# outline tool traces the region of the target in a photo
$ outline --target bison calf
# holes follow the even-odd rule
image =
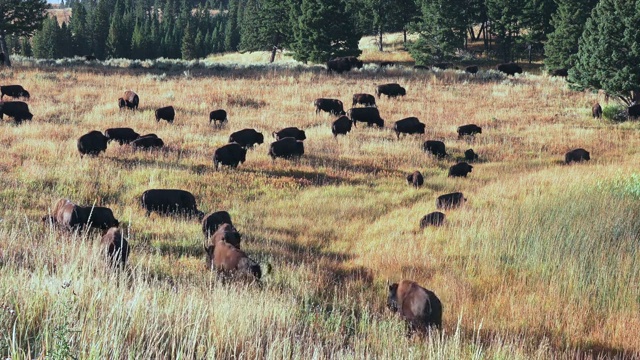
[[[565,155],[565,163],[568,164],[572,162],[578,162],[589,161],[590,159],[590,153],[584,149],[580,148],[569,151]]]
[[[122,234],[120,228],[116,227],[110,227],[102,237],[101,242],[107,257],[108,257],[112,266],[117,266],[124,267],[128,258],[130,249],[127,241]]]
[[[413,186],[413,187],[417,188],[423,185],[424,183],[424,178],[422,174],[418,171],[416,171],[411,174],[409,174],[406,178],[408,184]]]
[[[462,206],[467,199],[463,197],[463,193],[459,192],[454,192],[456,193],[451,193],[442,195],[437,198],[436,203],[436,209],[451,209],[456,208]]]
[[[158,123],[161,120],[165,120],[170,123],[174,123],[173,122],[175,118],[175,110],[173,106],[168,106],[157,109],[155,112],[155,118]]]
[[[472,172],[473,166],[465,162],[461,162],[454,165],[449,168],[448,176],[451,177],[466,177],[468,173]]]
[[[598,118],[598,119],[602,117],[603,111],[601,105],[598,103],[597,103],[593,105],[592,110],[592,114],[593,118]]]
[[[444,224],[445,218],[445,214],[441,212],[432,212],[422,217],[420,221],[420,228],[422,229],[429,226],[440,226]]]
[[[395,283],[389,286],[387,306],[392,312],[397,313],[408,322],[410,331],[425,331],[434,326],[440,330],[442,323],[442,304],[438,297],[431,291],[419,286],[416,282],[408,280],[403,280],[399,283]]]

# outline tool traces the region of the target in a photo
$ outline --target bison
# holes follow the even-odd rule
[[[457,131],[458,135],[458,139],[459,139],[465,136],[473,136],[476,134],[481,134],[482,132],[482,128],[474,124],[469,124],[458,127]]]
[[[593,105],[592,110],[592,114],[593,118],[601,118],[603,113],[603,111],[601,105],[598,103],[597,103]]]
[[[196,201],[194,195],[187,191],[176,189],[150,189],[145,191],[140,197],[140,202],[142,206],[146,211],[146,216],[150,216],[151,212],[155,212],[166,215],[170,214],[174,214],[190,216],[195,216],[202,220],[204,213],[197,209]]]
[[[107,139],[107,142],[116,141],[121,145],[130,143],[141,136],[131,128],[110,128],[105,130],[104,134]]]
[[[627,110],[628,116],[631,118],[635,118],[640,117],[640,103],[636,103],[628,107]]]
[[[370,94],[362,93],[358,93],[353,95],[352,102],[352,107],[354,107],[357,105],[371,106],[375,107],[376,105],[376,101],[374,96]]]
[[[384,127],[384,120],[380,116],[378,108],[368,107],[363,108],[354,108],[350,109],[348,113],[354,126],[356,126],[358,122],[366,122],[368,127],[374,124],[381,128]]]
[[[589,161],[590,159],[590,153],[584,149],[580,148],[577,148],[566,153],[565,156],[565,162],[566,164],[570,164],[572,162],[576,162]]]
[[[216,231],[212,233],[208,239],[208,243],[204,250],[206,251],[209,246],[215,246],[216,243],[223,241],[239,249],[240,250],[241,236],[234,226],[228,223],[223,223],[218,227]]]
[[[292,137],[286,137],[271,143],[269,150],[269,157],[270,155],[274,161],[278,157],[285,158],[301,157],[304,153],[304,144],[303,142]]]
[[[101,238],[101,244],[106,254],[110,261],[111,265],[116,266],[124,267],[128,258],[130,250],[128,242],[124,237],[120,228],[116,227],[110,227]]]
[[[567,77],[568,75],[568,69],[564,68],[560,68],[562,69],[556,69],[551,71],[550,74],[551,76],[558,77]]]
[[[439,158],[443,158],[447,156],[446,150],[444,142],[436,140],[428,140],[423,143],[423,150],[430,153],[435,156]]]
[[[240,130],[231,134],[228,141],[230,143],[234,142],[246,148],[252,147],[256,144],[261,144],[264,142],[264,138],[263,134],[253,129],[247,129]]]
[[[440,63],[436,63],[432,65],[432,68],[443,70],[449,69],[454,67],[455,66],[451,63],[442,62]]]
[[[359,69],[363,67],[363,62],[359,60],[353,56],[347,57],[339,57],[332,59],[327,62],[327,72],[330,73],[334,71],[337,73],[348,72],[354,67]]]
[[[472,66],[468,66],[465,68],[465,72],[471,74],[476,74],[478,72],[479,68],[477,65],[470,65]]]
[[[159,108],[155,110],[155,118],[158,123],[161,120],[165,120],[170,123],[174,123],[173,122],[175,118],[175,109],[171,106],[167,106],[165,107]]]
[[[327,112],[333,115],[346,115],[344,110],[342,101],[335,99],[319,98],[314,101],[315,111],[317,115],[321,111]]]
[[[387,305],[390,310],[395,313],[399,313],[402,318],[408,322],[410,331],[424,331],[434,326],[439,330],[442,325],[442,304],[438,297],[431,291],[419,286],[416,282],[408,280],[403,280],[399,283],[394,283],[389,286]]]
[[[429,226],[440,226],[444,224],[445,218],[445,214],[441,212],[436,211],[428,214],[422,217],[420,221],[420,227],[421,229],[425,228]]]
[[[413,69],[418,70],[429,70],[429,67],[424,65],[415,65],[414,64]]]
[[[222,124],[228,120],[227,117],[227,113],[225,110],[221,109],[216,109],[218,110],[211,111],[209,115],[209,123],[211,124],[212,120],[215,126],[217,120],[218,121],[219,121],[221,127],[223,125]]]
[[[395,122],[394,126],[394,130],[396,134],[398,139],[401,133],[406,135],[407,134],[425,134],[425,124],[420,122],[418,118],[414,117],[407,117],[409,118],[402,119]]]
[[[6,102],[0,102],[0,119],[3,119],[5,114],[6,115],[13,118],[16,124],[20,125],[23,120],[32,120],[33,116],[29,111],[29,107],[25,102],[19,101],[8,101]]]
[[[454,165],[449,168],[448,176],[451,177],[467,177],[468,172],[472,172],[473,166],[469,164],[466,162],[461,162]]]
[[[135,149],[139,149],[146,150],[157,148],[158,149],[164,147],[164,143],[162,139],[158,138],[155,134],[150,134],[142,136],[134,140],[130,143]]]
[[[340,134],[345,135],[351,131],[352,125],[352,121],[346,116],[341,116],[332,123],[332,132],[333,136],[337,138],[337,134],[338,136]]]
[[[296,127],[288,127],[272,133],[273,137],[277,140],[280,140],[287,137],[291,137],[296,139],[302,141],[306,139],[306,135],[304,131]]]
[[[413,187],[417,188],[423,185],[424,183],[424,178],[422,174],[418,171],[415,171],[407,176],[406,179],[408,184],[413,186]]]
[[[202,230],[206,240],[223,224],[228,224],[233,225],[230,215],[227,211],[219,211],[208,214],[204,217],[202,223]]]
[[[126,107],[130,109],[135,110],[138,108],[139,104],[139,99],[138,95],[134,92],[130,90],[126,90],[128,91],[125,91],[123,97],[119,98],[118,101],[119,107],[122,111],[122,108]]]
[[[472,162],[478,160],[479,156],[475,153],[473,149],[468,149],[464,152],[465,156],[465,160],[469,162]]]
[[[86,55],[84,57],[86,62],[87,61],[95,61],[97,60],[96,56],[90,55]]]
[[[400,96],[405,96],[406,92],[405,88],[396,83],[390,83],[388,84],[378,85],[376,89],[376,94],[379,99],[382,94],[387,96],[388,98]]]
[[[511,62],[513,63],[506,63],[498,64],[496,67],[497,70],[511,76],[513,76],[517,73],[521,73],[523,72],[522,68],[515,63]]]
[[[68,229],[73,230],[87,226],[104,230],[113,227],[119,226],[119,221],[115,218],[111,209],[105,207],[89,206],[79,206],[67,199],[59,199],[54,205],[51,215],[45,216],[42,220],[48,221]]]
[[[209,245],[206,251],[207,255],[207,267],[210,269],[219,271],[226,275],[238,274],[252,277],[257,280],[260,280],[262,273],[261,269],[258,263],[248,257],[245,252],[219,238],[216,243]]]
[[[215,150],[213,157],[214,166],[217,171],[219,165],[229,166],[235,168],[241,163],[244,163],[246,160],[246,155],[247,149],[239,144],[235,143],[229,143]]]
[[[456,208],[462,206],[467,199],[463,197],[463,193],[459,192],[454,192],[456,193],[451,193],[442,195],[437,198],[436,203],[436,209],[451,209]]]
[[[14,98],[18,98],[22,97],[26,99],[30,99],[30,95],[28,91],[24,89],[21,85],[7,85],[3,86],[0,86],[0,101],[6,94],[6,96]]]
[[[84,155],[88,155],[97,156],[101,152],[106,151],[108,142],[109,139],[99,131],[95,130],[81,136],[77,141],[77,148],[80,153],[82,158]]]

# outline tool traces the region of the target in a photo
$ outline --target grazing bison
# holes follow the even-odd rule
[[[413,69],[418,70],[429,70],[429,67],[424,65],[415,65],[414,64]]]
[[[207,267],[210,269],[219,271],[226,275],[230,275],[235,274],[249,276],[259,281],[263,273],[258,263],[248,257],[245,252],[230,244],[218,238],[218,241],[212,245],[209,245],[206,251],[207,253]]]
[[[121,145],[130,143],[141,136],[131,128],[110,128],[105,130],[104,134],[107,138],[107,142],[116,141]]]
[[[558,77],[567,77],[568,75],[568,69],[564,68],[560,68],[562,69],[556,69],[550,72],[551,76]]]
[[[286,137],[272,143],[271,143],[268,155],[271,156],[274,161],[276,157],[286,158],[301,157],[304,153],[304,144],[303,142],[292,137]]]
[[[517,73],[521,73],[523,72],[522,68],[515,63],[511,62],[513,63],[506,63],[498,64],[496,67],[497,70],[511,76],[515,75]]]
[[[327,72],[330,73],[334,71],[337,73],[348,72],[354,67],[359,69],[363,67],[363,62],[359,60],[353,56],[347,57],[339,57],[332,59],[327,62]]]
[[[423,185],[424,183],[424,178],[422,174],[418,171],[416,171],[411,174],[409,174],[406,178],[408,184],[413,186],[413,187],[417,188]]]
[[[221,109],[216,109],[218,110],[211,111],[209,115],[209,123],[211,124],[212,120],[215,126],[216,125],[216,121],[219,121],[219,126],[222,126],[223,123],[228,120],[227,117],[227,113],[225,110]]]
[[[133,110],[137,109],[139,105],[139,99],[138,95],[134,92],[130,90],[126,90],[128,91],[125,91],[124,96],[118,99],[119,108],[121,109],[125,107],[126,107]]]
[[[464,154],[465,154],[465,160],[472,162],[478,160],[479,156],[475,153],[473,149],[467,149]]]
[[[403,87],[396,83],[390,83],[388,84],[378,85],[376,89],[376,94],[379,99],[381,94],[386,95],[387,95],[388,98],[400,96],[404,96],[406,95],[406,91]]]
[[[139,149],[146,150],[157,148],[158,149],[164,147],[164,143],[162,139],[158,138],[155,134],[149,134],[147,135],[141,136],[130,143],[135,149]]]
[[[572,162],[576,162],[589,161],[590,159],[590,153],[584,149],[580,148],[569,151],[565,155],[565,163],[568,164]]]
[[[366,122],[368,127],[374,124],[381,128],[384,127],[384,120],[380,117],[379,110],[373,107],[365,107],[363,108],[354,108],[350,109],[348,113],[354,126],[356,126],[358,122]]]
[[[150,216],[151,212],[156,212],[162,214],[175,214],[191,216],[195,216],[202,220],[204,213],[197,209],[196,201],[194,195],[187,191],[176,189],[151,189],[144,191],[140,198],[141,205],[146,211],[146,216]]]
[[[332,123],[332,130],[333,136],[337,138],[337,134],[338,136],[340,134],[345,135],[351,131],[352,125],[352,121],[346,116],[341,116]]]
[[[280,130],[280,131],[271,133],[276,140],[280,140],[287,137],[291,137],[296,139],[302,141],[306,139],[306,135],[304,131],[296,127],[289,127],[285,128]]]
[[[66,199],[59,199],[54,205],[51,215],[44,216],[42,220],[51,222],[68,229],[75,229],[86,226],[105,230],[109,228],[119,226],[119,221],[115,218],[111,209],[105,207],[89,206],[79,206]]]
[[[6,115],[13,118],[16,124],[20,124],[24,120],[32,120],[33,116],[29,111],[29,107],[25,102],[19,101],[8,101],[6,102],[0,102],[0,119],[3,119],[5,114]]]
[[[442,62],[440,63],[436,63],[432,65],[432,68],[436,68],[442,70],[453,68],[455,66],[451,63]]]
[[[481,134],[482,132],[482,128],[474,124],[469,124],[458,127],[457,131],[459,139],[465,136],[473,136],[476,134]]]
[[[396,64],[396,62],[390,61],[384,61],[379,64],[380,67],[388,67],[395,66]]]
[[[173,107],[174,106],[167,106],[155,110],[155,118],[158,123],[161,120],[165,120],[170,123],[173,123],[175,116],[175,111]]]
[[[420,221],[420,228],[422,229],[429,226],[440,226],[444,224],[445,218],[445,214],[441,212],[432,212],[422,217]]]
[[[461,192],[451,193],[442,195],[437,198],[436,203],[436,209],[451,209],[456,208],[464,204],[466,200]]]
[[[236,168],[240,163],[244,163],[246,160],[246,155],[247,149],[236,143],[229,143],[215,150],[213,158],[214,166],[217,171],[219,165],[224,165]]]
[[[364,93],[358,93],[353,95],[352,103],[352,107],[353,107],[359,104],[366,106],[371,106],[375,107],[376,105],[375,97],[373,95]]]
[[[77,148],[80,153],[82,158],[84,155],[88,155],[97,156],[101,152],[106,151],[108,142],[109,139],[99,131],[95,130],[81,136],[77,141]]]
[[[208,243],[205,248],[205,252],[209,246],[215,246],[216,243],[223,241],[239,249],[240,250],[241,236],[234,226],[229,223],[222,223],[217,229],[208,239]]]
[[[346,115],[344,110],[342,101],[335,99],[319,98],[314,101],[315,111],[317,115],[321,111],[327,112],[333,115]]]
[[[387,305],[392,312],[398,312],[402,318],[408,322],[410,331],[424,331],[434,326],[440,330],[442,323],[442,314],[443,310],[441,302],[433,292],[420,286],[415,282],[408,280],[403,280],[399,283],[395,283],[389,286]]]
[[[28,99],[30,98],[30,95],[28,91],[24,89],[21,85],[6,85],[4,86],[0,86],[0,99],[2,99],[5,95],[9,97],[16,98],[22,97]]]
[[[264,142],[264,138],[263,134],[253,129],[247,129],[240,130],[231,134],[229,138],[229,144],[234,142],[246,148],[252,147],[256,144],[261,144]]]
[[[479,68],[477,65],[470,65],[472,66],[468,66],[465,68],[465,72],[471,74],[476,74],[478,72]]]
[[[407,134],[425,134],[425,124],[420,122],[418,118],[414,117],[407,117],[409,118],[402,119],[395,122],[394,126],[394,130],[396,134],[398,139],[401,133],[406,135]]]
[[[428,140],[423,143],[423,150],[430,153],[435,156],[439,158],[443,158],[447,156],[446,150],[444,142],[436,140]]]
[[[109,258],[112,266],[116,266],[124,267],[128,258],[130,249],[127,241],[124,237],[120,228],[116,227],[110,227],[102,237],[101,242],[107,257]]]
[[[204,217],[202,223],[202,230],[206,240],[223,224],[228,224],[233,225],[230,215],[227,211],[219,211],[208,214]]]
[[[473,166],[468,164],[467,162],[460,162],[450,167],[449,170],[448,176],[451,177],[466,177],[469,172],[472,172]]]
[[[597,103],[593,105],[592,110],[592,114],[593,118],[601,118],[603,113],[603,111],[601,105],[598,103]]]

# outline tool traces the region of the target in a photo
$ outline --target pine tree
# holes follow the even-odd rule
[[[271,51],[270,63],[275,59],[276,50],[283,47],[290,41],[289,14],[289,7],[286,2],[279,0],[264,0],[259,2],[254,0],[250,0],[246,3],[241,32],[241,36],[240,49],[247,51],[257,51],[264,50]]]
[[[122,17],[115,14],[112,16],[111,23],[109,28],[108,35],[106,44],[107,50],[107,55],[113,58],[123,58],[128,56],[128,50],[129,48],[127,39],[130,33],[127,33]]]
[[[187,60],[191,60],[197,58],[197,52],[196,48],[195,39],[193,35],[193,30],[189,23],[187,23],[182,40],[181,45],[181,49],[182,59]]]
[[[72,35],[70,30],[66,23],[67,22],[63,22],[58,31],[57,42],[57,53],[59,57],[73,57],[72,39]]]
[[[204,45],[205,35],[203,35],[202,29],[198,29],[196,34],[195,41],[195,52],[196,58],[202,58],[206,56]]]
[[[59,28],[56,18],[50,18],[45,19],[42,25],[42,29],[36,32],[33,37],[33,49],[34,57],[38,58],[49,59],[58,58],[57,45]]]
[[[489,18],[491,22],[491,33],[497,37],[497,41],[501,48],[502,56],[503,61],[507,62],[513,60],[515,53],[515,47],[521,40],[521,31],[523,23],[525,5],[527,5],[527,0],[486,0],[487,10]]]
[[[21,55],[24,56],[29,57],[33,56],[32,48],[31,45],[30,41],[28,37],[25,36],[21,38]]]
[[[139,19],[134,26],[134,30],[132,34],[131,49],[131,55],[133,59],[147,59],[147,49],[149,45],[143,29],[145,25],[141,25],[141,19]]]
[[[10,35],[19,36],[30,36],[41,27],[46,17],[46,9],[49,7],[46,0],[0,0],[0,53],[4,53],[4,65],[11,66],[9,49],[6,42],[6,36]]]
[[[240,29],[238,19],[241,12],[241,0],[229,0],[229,9],[227,15],[227,20],[226,27],[224,32],[225,36],[224,41],[224,51],[236,51],[240,43]]]
[[[84,5],[80,2],[75,2],[72,9],[72,15],[70,19],[69,26],[72,37],[72,47],[74,55],[90,55],[89,39],[87,35],[89,32],[87,11]]]
[[[640,0],[600,0],[594,9],[585,25],[584,31],[579,41],[579,48],[574,67],[570,69],[568,79],[574,89],[602,89],[611,95],[616,97],[628,105],[637,100],[640,88]]]
[[[99,0],[91,13],[90,19],[91,37],[91,51],[97,58],[104,59],[106,54],[106,43],[110,28],[110,14],[114,6],[113,0]]]
[[[344,3],[340,0],[302,0],[299,7],[300,17],[293,15],[294,25],[294,39],[292,43],[293,57],[298,60],[308,62],[323,63],[334,57],[341,56],[358,56],[361,52],[358,48],[358,43],[362,35],[352,27],[352,14],[347,12]]]
[[[599,0],[558,0],[558,8],[556,12],[552,17],[551,24],[555,28],[553,32],[548,35],[548,41],[545,45],[545,66],[550,70],[563,68],[567,69],[572,68],[575,60],[575,55],[578,51],[578,41],[583,31],[586,22],[592,10]]]

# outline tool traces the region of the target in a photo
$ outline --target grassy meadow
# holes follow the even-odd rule
[[[18,65],[0,72],[0,84],[20,84],[30,91],[33,121],[17,126],[7,119],[0,123],[0,351],[2,358],[159,359],[332,359],[541,359],[636,358],[640,356],[640,149],[640,126],[637,122],[613,123],[591,119],[590,109],[598,94],[571,92],[563,79],[528,73],[508,79],[491,71],[472,76],[453,70],[433,72],[394,67],[383,70],[371,65],[348,74],[328,75],[319,68],[202,69],[164,74],[155,70],[110,68],[98,66],[36,67]],[[271,264],[272,271],[258,284],[224,282],[206,269],[200,224],[195,220],[144,214],[137,197],[148,188],[179,188],[193,192],[202,211],[228,210],[243,239],[243,249],[262,265]],[[67,233],[39,222],[60,196],[78,203],[109,206],[123,225],[133,251],[126,270],[118,273],[107,267],[99,246],[99,232]],[[348,109],[353,93],[374,93],[376,84],[398,82],[408,90],[405,98],[377,100],[386,127],[380,130],[360,125],[345,137],[332,138],[330,114],[315,115],[312,101],[319,97],[340,98]],[[443,332],[407,337],[404,323],[385,308],[387,283],[405,278],[414,280],[437,294],[444,305]],[[75,140],[87,131],[130,126],[140,133],[155,133],[165,141],[165,150],[145,152],[112,143],[101,156],[80,158]],[[212,154],[233,131],[253,127],[265,134],[265,143],[248,152],[247,161],[236,169],[213,170]],[[306,130],[305,154],[299,161],[272,160],[267,154],[272,132],[290,125]],[[419,218],[434,210],[437,195],[461,190],[469,200],[463,208],[446,211],[446,226],[419,230]],[[447,169],[470,147],[481,156],[468,178],[447,178]],[[395,137],[393,121],[414,115],[427,125],[425,136]],[[452,158],[438,160],[420,150],[427,139],[443,139]],[[116,99],[128,88],[140,95],[140,111],[119,111]],[[564,152],[579,146],[591,151],[591,162],[564,166]],[[472,142],[457,140],[456,127],[469,123],[481,125],[484,131]],[[154,109],[170,104],[177,108],[175,124],[154,121]],[[208,124],[209,111],[226,108],[230,121],[219,129]],[[405,175],[417,169],[425,175],[425,185],[417,190],[406,184]]]

